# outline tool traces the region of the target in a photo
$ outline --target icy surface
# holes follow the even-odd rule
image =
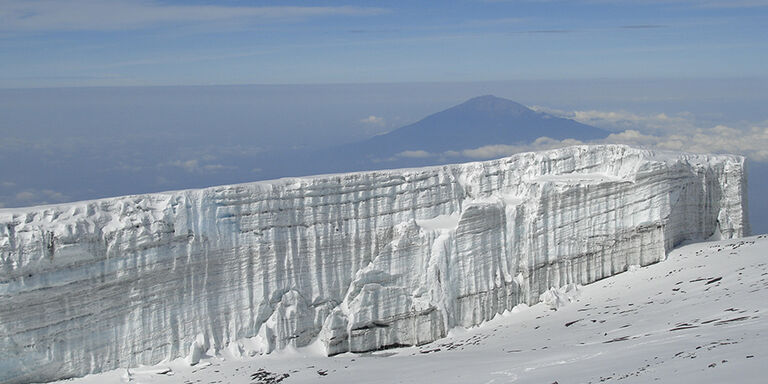
[[[325,354],[368,351],[400,345],[421,345],[446,336],[450,328],[475,326],[519,304],[534,304],[552,287],[582,285],[663,259],[667,251],[684,240],[705,239],[717,233],[724,239],[747,234],[744,161],[742,157],[660,153],[613,145],[573,147],[536,153],[527,153],[493,161],[417,169],[367,172],[299,178],[0,211],[0,382],[42,381],[184,358],[191,364],[223,351],[246,356],[317,343]],[[557,291],[548,291],[559,302]]]
[[[348,353],[327,357],[309,347],[250,358],[239,358],[225,353],[192,367],[179,360],[151,368],[124,369],[88,376],[67,384],[97,384],[117,382],[128,373],[133,382],[151,384],[198,383],[267,384],[270,378],[286,377],[284,383],[332,383],[336,384],[381,383],[490,383],[494,384],[513,383],[587,383],[764,384],[768,352],[768,322],[765,317],[768,310],[768,235],[688,245],[673,250],[663,262],[617,275],[579,289],[579,295],[555,311],[544,302],[529,308],[522,304],[477,327],[469,329],[453,328],[446,338],[425,345],[358,354]],[[567,287],[557,293],[568,293]]]

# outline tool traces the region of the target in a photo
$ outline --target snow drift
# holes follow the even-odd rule
[[[194,363],[202,354],[223,351],[254,354],[320,340],[328,354],[426,343],[445,336],[451,327],[476,325],[520,303],[533,304],[551,287],[589,283],[627,270],[631,266],[655,263],[681,241],[719,236],[729,238],[747,235],[745,161],[741,156],[681,154],[641,150],[619,145],[573,147],[514,156],[492,161],[424,168],[329,175],[114,198],[52,206],[0,210],[0,382],[43,381],[184,357]]]

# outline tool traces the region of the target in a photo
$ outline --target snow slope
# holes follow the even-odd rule
[[[287,383],[495,383],[645,383],[652,382],[685,384],[728,383],[760,384],[765,382],[765,367],[768,361],[768,235],[741,239],[691,244],[672,250],[667,260],[605,279],[597,283],[571,290],[569,295],[560,290],[561,306],[553,308],[543,303],[527,308],[524,304],[477,327],[466,330],[454,329],[448,337],[426,345],[359,354],[347,353],[327,358],[311,347],[252,358],[238,358],[227,355],[208,359],[195,367],[178,360],[150,368],[123,369],[69,381],[74,384],[94,384],[106,382],[164,383],[271,383],[270,378]]]
[[[192,364],[205,355],[228,351],[247,356],[317,342],[325,353],[361,352],[402,345],[421,345],[445,337],[449,328],[475,326],[521,303],[534,304],[547,289],[573,283],[586,284],[627,270],[632,265],[647,265],[662,259],[667,251],[684,240],[741,236],[747,233],[744,162],[742,157],[660,153],[614,145],[582,146],[518,155],[493,161],[425,168],[329,175],[99,200],[55,206],[0,210],[0,382],[42,381],[186,357]]]

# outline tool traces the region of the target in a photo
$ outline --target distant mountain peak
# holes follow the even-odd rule
[[[434,163],[443,158],[438,155],[451,151],[456,152],[491,145],[523,145],[532,143],[540,137],[545,137],[555,140],[572,139],[586,141],[604,138],[610,134],[606,131],[572,120],[534,111],[519,103],[492,95],[485,95],[472,98],[460,104],[428,116],[416,122],[367,140],[346,145],[343,151],[348,159],[387,159],[386,165],[403,166],[424,165]],[[406,152],[409,156],[396,157]],[[370,168],[370,162],[366,166]]]
[[[523,105],[514,101],[492,95],[484,95],[482,96],[474,97],[455,107],[461,109],[472,109],[480,111],[510,112],[515,113],[533,112],[530,109]]]

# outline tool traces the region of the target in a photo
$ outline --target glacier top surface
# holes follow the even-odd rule
[[[247,187],[265,190],[275,186],[289,186],[304,182],[343,177],[350,177],[364,175],[397,175],[404,176],[437,169],[459,167],[469,167],[512,162],[525,157],[552,158],[558,158],[570,156],[578,152],[622,152],[626,155],[634,155],[648,161],[669,162],[681,160],[691,161],[699,163],[720,162],[728,160],[740,163],[745,161],[744,156],[727,154],[700,154],[684,152],[642,149],[620,144],[604,144],[602,145],[578,145],[541,151],[524,152],[497,159],[462,163],[455,163],[414,168],[402,168],[366,171],[309,175],[214,186],[196,189],[173,190],[140,194],[118,196],[89,200],[23,207],[0,208],[0,221],[7,220],[9,215],[20,214],[47,209],[54,209],[65,210],[75,205],[104,202],[119,199],[127,199],[179,194],[180,193],[212,191],[232,187]],[[621,179],[623,175],[595,174],[582,173],[577,176],[570,176],[563,174],[532,175],[525,180],[529,182],[544,182],[569,183],[598,182],[603,179],[614,181]]]

